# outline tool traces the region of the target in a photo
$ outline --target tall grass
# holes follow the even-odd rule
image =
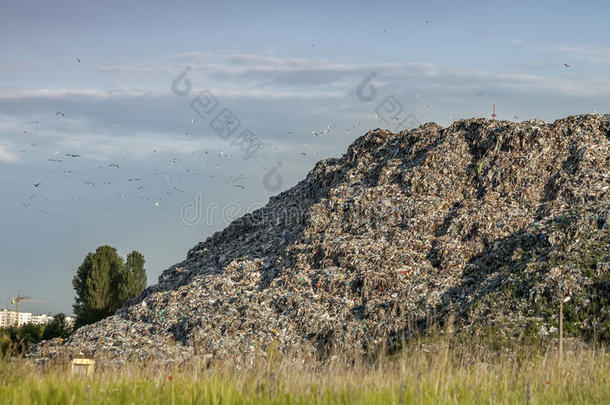
[[[0,365],[0,404],[172,404],[199,403],[222,404],[301,404],[308,403],[331,404],[437,404],[441,403],[464,404],[505,404],[520,403],[547,404],[610,403],[610,355],[605,351],[586,348],[567,348],[560,363],[556,352],[525,348],[520,351],[489,351],[485,346],[472,344],[459,346],[441,340],[430,343],[409,344],[399,353],[374,359],[333,357],[332,361],[321,363],[307,359],[281,358],[271,351],[248,368],[238,364],[221,363],[209,365],[193,364],[188,366],[163,368],[133,364],[117,369],[98,369],[92,377],[72,377],[66,365],[49,366],[42,369],[23,360],[4,360]]]

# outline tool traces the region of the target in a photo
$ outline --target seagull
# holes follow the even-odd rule
[[[62,112],[56,112],[55,116],[65,117],[64,116],[66,115]]]
[[[43,183],[35,183],[34,186],[35,187],[37,188],[38,187]]]
[[[301,152],[301,155],[306,156],[306,153],[305,152]]]
[[[93,182],[91,181],[87,181],[83,184],[86,186],[89,185],[93,187],[95,186]]]
[[[65,156],[71,157],[74,158],[78,158],[82,156],[79,154],[66,154]]]
[[[76,60],[76,62],[80,63],[81,61],[81,59],[77,57]]]
[[[112,163],[107,167],[111,167],[120,168],[120,166],[116,163]]]
[[[125,199],[126,197],[127,196],[122,194],[120,195],[119,196],[120,199]]]
[[[127,180],[130,182],[134,181],[138,181],[141,179],[137,178],[131,178]]]
[[[143,186],[139,186],[137,189],[138,191],[141,190],[145,190],[145,187]]]
[[[570,65],[566,63],[562,64],[567,68],[570,68]]]
[[[245,190],[245,187],[244,186],[240,184],[236,184],[235,187],[240,188]]]

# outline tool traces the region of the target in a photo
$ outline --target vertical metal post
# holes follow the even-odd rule
[[[563,333],[563,298],[560,302],[559,324],[559,358],[561,364],[563,347],[562,341]]]

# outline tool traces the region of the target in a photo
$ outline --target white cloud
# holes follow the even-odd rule
[[[120,74],[127,73],[168,73],[177,72],[179,69],[171,67],[167,67],[141,66],[133,66],[119,65],[111,66],[99,65],[95,65],[90,67],[91,69],[99,71],[103,73],[116,73]]]
[[[12,163],[13,162],[17,161],[17,157],[9,151],[7,146],[2,143],[0,143],[0,162]]]
[[[57,89],[41,88],[43,89],[0,89],[0,100],[7,99],[7,100],[14,99],[40,98],[47,99],[51,98],[54,99],[74,97],[83,97],[101,99],[120,96],[140,96],[150,94],[150,91],[133,89],[125,90],[113,90],[112,93],[105,89],[84,88],[70,89],[63,88]]]
[[[581,44],[577,45],[566,45],[550,48],[549,50],[561,53],[576,60],[581,60],[592,63],[610,63],[610,46]]]

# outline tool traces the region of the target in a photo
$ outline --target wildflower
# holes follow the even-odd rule
[[[168,378],[169,381],[172,381],[173,378],[172,375],[169,375]]]

